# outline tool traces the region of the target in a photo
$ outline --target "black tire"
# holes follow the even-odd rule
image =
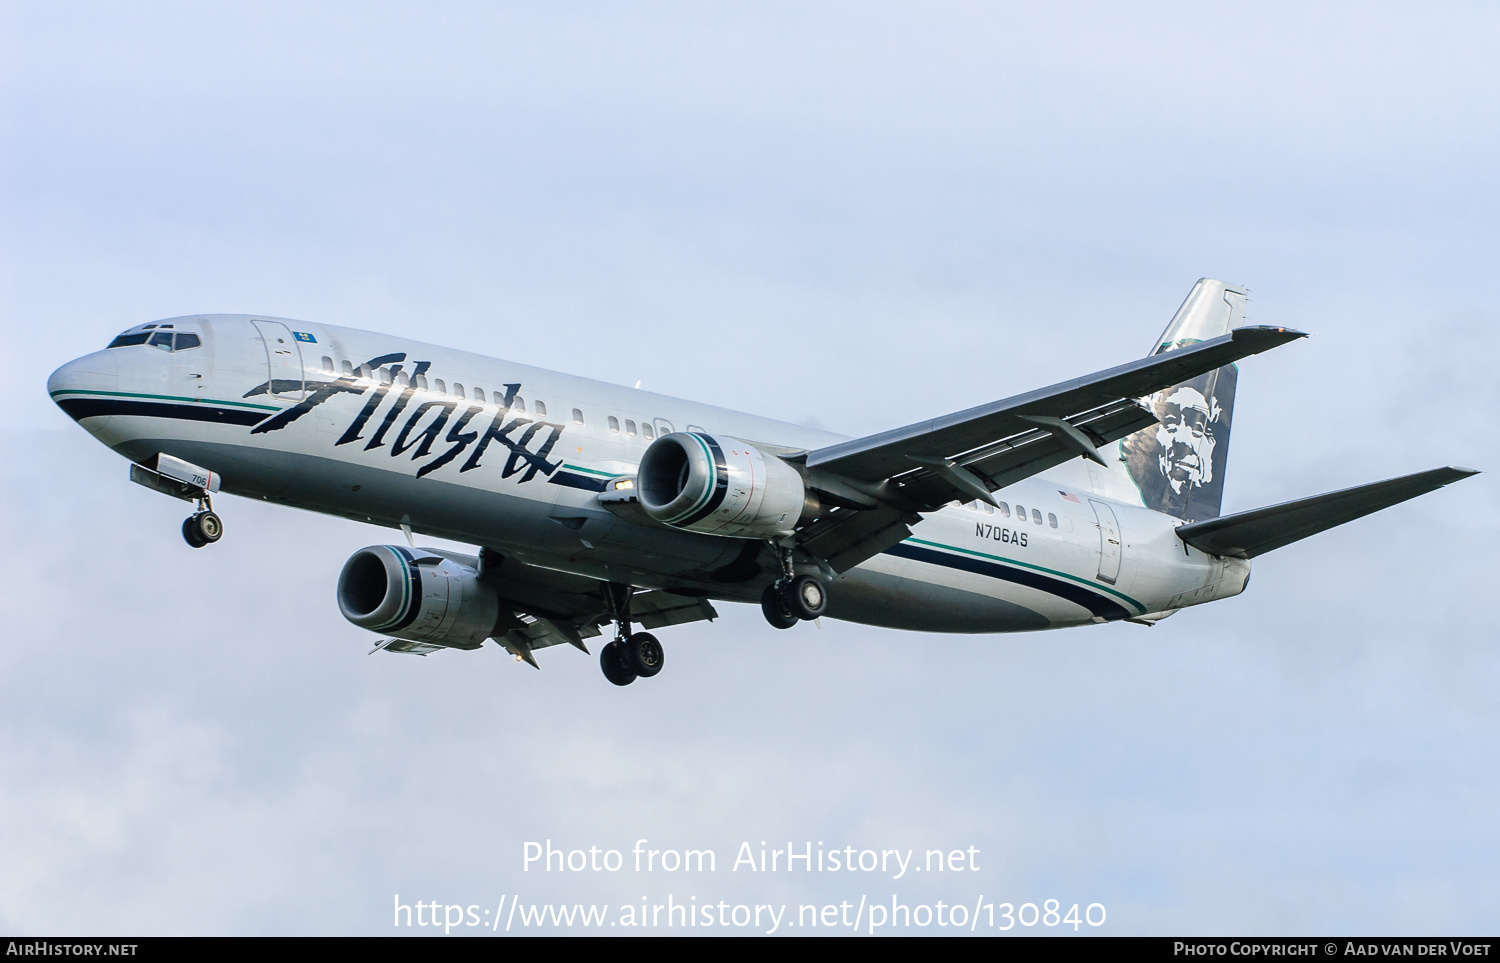
[[[799,618],[791,609],[786,595],[778,590],[777,586],[771,585],[763,593],[761,599],[761,605],[765,618],[771,626],[780,629],[789,629],[798,623]]]
[[[617,686],[623,686],[631,684],[638,677],[625,663],[623,656],[623,648],[618,641],[611,641],[601,648],[600,662],[602,671],[608,681]]]
[[[208,544],[199,533],[196,521],[196,516],[191,516],[184,520],[182,527],[182,534],[184,539],[191,548],[202,548]]]
[[[810,575],[795,577],[787,589],[787,608],[801,620],[813,620],[819,618],[827,609],[827,590],[821,581]]]
[[[211,511],[205,511],[194,516],[195,525],[199,536],[203,539],[206,544],[211,544],[218,541],[222,536],[224,527],[221,518]]]
[[[664,665],[664,650],[658,640],[650,633],[641,632],[630,635],[625,641],[623,663],[636,677],[649,678],[659,673]]]

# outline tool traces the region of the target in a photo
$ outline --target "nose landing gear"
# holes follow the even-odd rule
[[[221,519],[212,509],[206,493],[199,500],[199,510],[183,521],[182,534],[188,545],[194,548],[200,548],[219,540],[223,533],[223,524]]]

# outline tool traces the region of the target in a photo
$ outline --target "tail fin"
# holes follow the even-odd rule
[[[1216,518],[1220,513],[1237,376],[1237,366],[1229,365],[1155,394],[1149,401],[1161,424],[1130,435],[1120,443],[1125,466],[1146,507],[1191,521]],[[1248,291],[1207,278],[1198,280],[1150,354],[1155,355],[1225,334],[1243,323]]]

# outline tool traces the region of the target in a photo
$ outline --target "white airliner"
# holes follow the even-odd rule
[[[132,481],[197,504],[182,533],[194,548],[219,540],[224,528],[210,501],[220,490],[404,530],[407,544],[364,547],[347,561],[337,583],[337,603],[350,622],[386,636],[375,648],[422,655],[440,648],[478,649],[488,638],[535,666],[534,650],[563,642],[578,647],[612,622],[617,636],[600,652],[604,676],[619,686],[661,671],[663,648],[647,629],[716,617],[712,601],[760,602],[768,622],[781,629],[822,616],[911,630],[974,633],[1024,631],[1120,620],[1151,624],[1182,608],[1236,595],[1246,587],[1252,557],[1466,477],[1470,469],[1442,468],[1230,516],[1219,515],[1239,360],[1304,336],[1284,328],[1242,325],[1246,291],[1208,278],[1197,283],[1148,357],[1082,378],[859,439],[376,333],[256,315],[186,316],[130,328],[101,350],[60,367],[49,379],[50,395],[67,414],[129,461]],[[414,545],[413,531],[478,546],[476,557]]]

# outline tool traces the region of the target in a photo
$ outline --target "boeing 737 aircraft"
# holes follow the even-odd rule
[[[194,548],[217,541],[225,529],[211,501],[221,491],[402,529],[407,543],[361,548],[342,568],[335,596],[346,619],[383,636],[376,650],[423,654],[442,648],[477,649],[489,638],[536,667],[535,649],[566,642],[578,648],[612,622],[617,631],[599,659],[607,680],[621,686],[661,671],[664,649],[647,629],[715,618],[714,601],[759,602],[770,624],[781,630],[821,616],[912,630],[973,633],[1025,631],[1124,620],[1149,625],[1179,610],[1243,592],[1255,556],[1474,474],[1452,466],[1229,516],[1220,516],[1239,360],[1304,336],[1286,328],[1243,325],[1246,291],[1206,278],[1195,285],[1149,356],[1102,372],[863,438],[852,439],[733,411],[371,332],[256,315],[193,315],[132,327],[101,350],[60,367],[49,379],[51,398],[86,430],[129,460],[132,481],[197,504],[181,533]],[[477,546],[474,556],[414,545],[413,531]]]

